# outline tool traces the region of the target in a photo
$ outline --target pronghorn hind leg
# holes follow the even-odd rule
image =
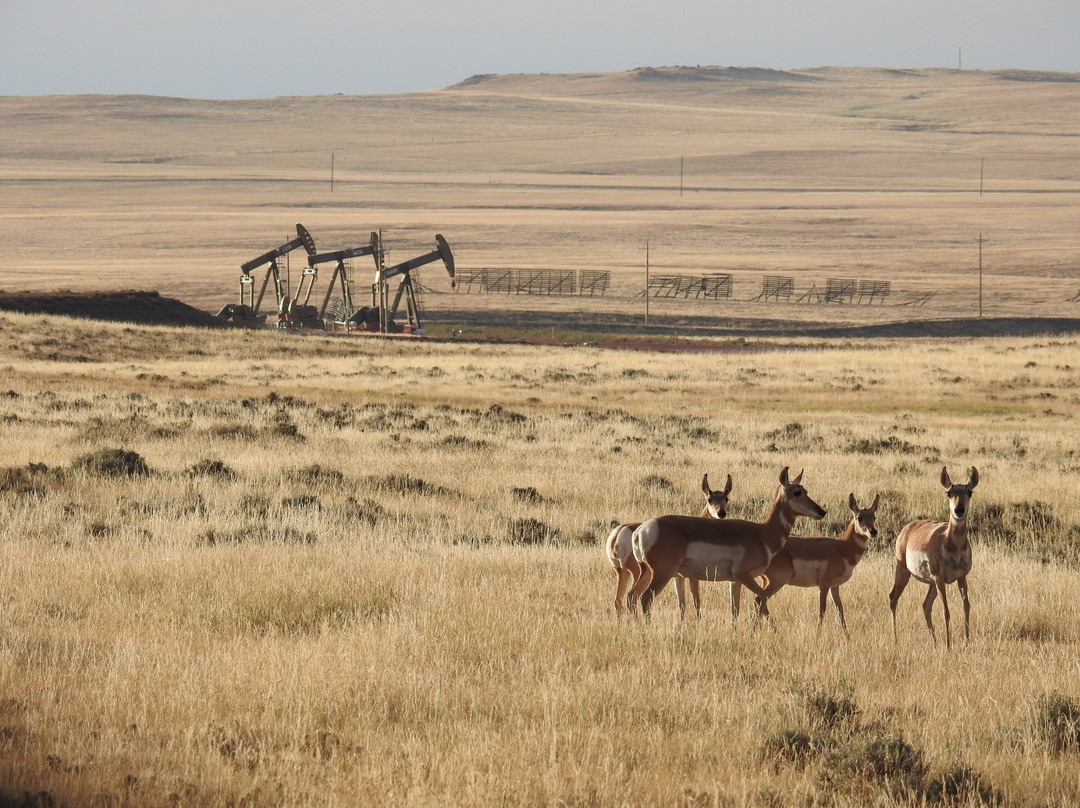
[[[618,568],[615,570],[618,577],[617,584],[617,589],[614,603],[617,617],[622,617],[625,611],[625,603],[624,599],[628,588],[631,583],[632,575],[629,570],[622,568]]]
[[[840,622],[845,635],[848,633],[845,620],[843,606],[840,596],[839,586],[831,588],[831,593],[833,601],[838,613]]]
[[[740,612],[741,586],[738,582],[732,581],[729,585],[730,602],[732,621],[737,621]]]
[[[936,644],[936,635],[933,627],[932,618],[932,607],[937,595],[937,589],[935,583],[929,584],[927,594],[922,605],[925,621],[932,637]]]
[[[968,590],[966,576],[962,576],[957,581],[958,588],[960,592],[962,599],[964,614],[965,643],[969,641],[969,619],[970,607],[968,595]]]
[[[897,638],[896,609],[899,599],[910,580],[911,574],[903,560],[897,560],[894,576],[894,587],[890,593],[889,598],[894,634],[894,643]]]
[[[638,602],[642,594],[647,590],[653,579],[653,570],[651,566],[646,563],[637,562],[635,558],[632,563],[628,562],[628,566],[631,568],[634,578],[634,582],[627,596],[628,607],[632,614],[636,614]]]
[[[823,623],[824,618],[827,606],[828,588],[819,588],[819,619],[818,628],[820,629]]]
[[[649,619],[653,601],[655,597],[666,585],[672,576],[663,574],[657,575],[653,569],[648,564],[643,564],[643,578],[648,575],[650,582],[641,595],[641,605],[642,613],[646,620]]]

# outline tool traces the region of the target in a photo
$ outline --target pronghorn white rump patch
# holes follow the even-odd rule
[[[650,519],[641,524],[633,533],[632,538],[633,555],[640,562],[645,562],[648,554],[655,544],[660,534],[660,526],[656,519]]]
[[[606,544],[607,555],[610,562],[615,568],[623,568],[628,560],[633,557],[632,537],[633,532],[627,525],[619,525],[610,532]]]

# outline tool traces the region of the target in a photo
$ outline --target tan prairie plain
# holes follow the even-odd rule
[[[181,329],[4,313],[0,317],[1,514],[8,528],[0,548],[0,804],[93,806],[612,805],[754,806],[1073,805],[1080,801],[1080,638],[1075,619],[1080,534],[1077,337],[815,340],[772,336],[687,353],[239,330]],[[588,316],[636,313],[646,237],[659,270],[736,272],[736,318],[870,323],[976,315],[977,235],[983,231],[987,317],[1072,317],[1079,167],[1074,75],[829,69],[794,72],[671,68],[614,75],[478,77],[454,88],[409,96],[220,102],[125,97],[0,99],[4,290],[151,288],[212,310],[233,298],[240,263],[274,245],[301,220],[328,249],[361,243],[376,228],[403,259],[444,233],[463,267],[611,268],[613,291],[592,301],[451,293],[442,270],[423,269],[429,307],[476,320],[501,312],[534,323],[570,310]],[[796,470],[829,516],[798,529],[838,537],[847,521],[846,498],[880,499],[877,540],[843,591],[849,637],[831,611],[818,629],[816,592],[787,587],[770,603],[775,629],[729,619],[725,587],[706,585],[702,618],[679,621],[672,593],[662,592],[650,624],[614,618],[615,579],[599,544],[613,522],[701,509],[700,475],[733,475],[732,516],[763,519],[783,466]],[[972,640],[964,644],[956,592],[951,591],[953,650],[927,634],[915,583],[901,599],[895,643],[888,608],[894,536],[909,519],[945,517],[940,468],[961,479],[973,465],[982,477],[973,500]],[[746,303],[764,273],[791,272],[803,290],[832,276],[892,279],[896,299],[935,290],[926,307]],[[717,301],[657,302],[659,317],[715,318]]]
[[[220,101],[125,96],[1,98],[0,289],[152,288],[212,311],[235,299],[240,264],[289,238],[300,220],[325,250],[367,243],[370,231],[381,230],[393,262],[432,248],[436,231],[447,236],[461,268],[603,269],[613,272],[610,295],[586,300],[458,293],[429,301],[437,311],[503,309],[582,313],[584,318],[641,307],[647,241],[652,272],[734,274],[734,302],[655,301],[651,313],[773,319],[882,321],[979,315],[979,236],[982,235],[984,316],[1076,316],[1080,241],[1075,225],[1080,189],[1080,84],[1076,75],[1011,71],[820,69],[789,72],[730,68],[657,68],[613,74],[474,77],[450,88],[400,96],[339,96]],[[797,297],[835,277],[891,281],[887,306],[778,305],[749,302],[760,292],[763,274],[793,275]],[[430,267],[419,277],[434,291],[450,292],[446,274]],[[911,303],[932,290],[940,293],[923,307]],[[355,270],[366,284],[368,261]]]

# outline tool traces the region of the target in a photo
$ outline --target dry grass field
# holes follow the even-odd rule
[[[736,301],[655,301],[650,315],[696,347],[695,325],[758,323],[760,338],[715,342],[709,351],[614,351],[575,337],[563,345],[149,326],[0,311],[0,517],[8,528],[0,547],[0,805],[55,806],[740,806],[1075,805],[1080,799],[1080,638],[1073,601],[1080,579],[1078,338],[1058,319],[1038,337],[838,338],[795,336],[784,324],[924,324],[977,318],[977,235],[983,234],[985,318],[1075,318],[1080,111],[1077,76],[943,71],[667,69],[613,75],[477,77],[452,88],[409,96],[300,98],[225,102],[133,97],[0,98],[0,290],[154,289],[212,312],[235,297],[240,263],[287,239],[301,220],[325,250],[360,244],[381,228],[393,262],[430,249],[436,231],[451,242],[459,267],[611,269],[614,287],[601,299],[455,294],[441,268],[421,270],[431,319],[478,329],[495,322],[570,330],[595,322],[621,327],[640,314],[646,238],[655,272],[732,271]],[[847,497],[880,498],[877,540],[843,591],[850,636],[842,634],[832,607],[819,630],[816,592],[787,588],[769,602],[775,628],[729,619],[724,585],[705,585],[703,614],[681,622],[669,587],[649,622],[615,619],[614,578],[600,545],[612,523],[701,508],[700,475],[733,476],[732,517],[763,519],[784,465],[795,470],[829,516],[798,530],[838,537],[848,520]],[[946,516],[940,468],[962,480],[974,465],[972,642],[933,645],[921,618],[922,585],[912,584],[900,602],[895,644],[888,609],[892,543],[905,521]],[[793,274],[800,290],[834,276],[892,280],[886,306],[750,303],[764,274]],[[937,293],[924,307],[897,305],[928,290]]]
[[[157,328],[8,314],[0,318],[6,382],[0,387],[0,430],[7,455],[0,473],[0,513],[8,528],[0,555],[0,775],[9,803],[35,805],[894,805],[925,804],[1066,806],[1080,800],[1080,635],[1075,618],[1078,531],[1076,419],[1080,415],[1075,338],[901,341],[737,351],[703,363],[700,355],[289,334]],[[783,465],[806,469],[804,482],[830,515],[805,529],[840,535],[849,491],[865,501],[880,493],[879,538],[845,590],[849,639],[831,611],[818,632],[815,592],[788,589],[774,597],[775,630],[728,621],[725,588],[706,585],[703,618],[680,623],[669,587],[649,624],[614,619],[614,578],[599,545],[612,522],[700,508],[700,474],[733,475],[732,516],[762,519]],[[973,635],[970,645],[934,646],[921,622],[922,586],[912,585],[899,606],[899,644],[892,639],[887,601],[892,578],[889,548],[905,520],[946,515],[938,475],[945,464],[957,478],[975,465],[983,476],[973,501]]]

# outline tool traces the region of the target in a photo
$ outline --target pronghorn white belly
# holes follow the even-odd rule
[[[838,586],[850,579],[854,566],[846,560],[842,561],[842,574],[838,577],[830,574],[830,559],[807,559],[793,558],[792,563],[794,574],[789,584],[804,587],[821,587],[827,579],[831,586]],[[835,566],[831,569],[835,573]]]
[[[968,545],[962,551],[954,553],[942,553],[939,572],[945,584],[953,583],[959,578],[967,575],[971,568],[971,549]],[[931,567],[929,554],[925,551],[908,549],[906,553],[906,565],[911,574],[919,580],[926,583],[932,583],[936,580]]]
[[[931,568],[929,555],[926,551],[907,549],[905,556],[905,561],[908,571],[917,579],[926,583],[931,583],[935,580]]]
[[[742,563],[746,553],[745,548],[729,545],[720,545],[702,542],[693,542],[688,545],[685,559],[678,573],[689,578],[715,581],[734,580],[734,572]]]
[[[607,555],[610,562],[615,568],[625,568],[626,563],[633,558],[632,539],[633,531],[625,525],[620,525],[612,529],[608,537],[606,544]]]

